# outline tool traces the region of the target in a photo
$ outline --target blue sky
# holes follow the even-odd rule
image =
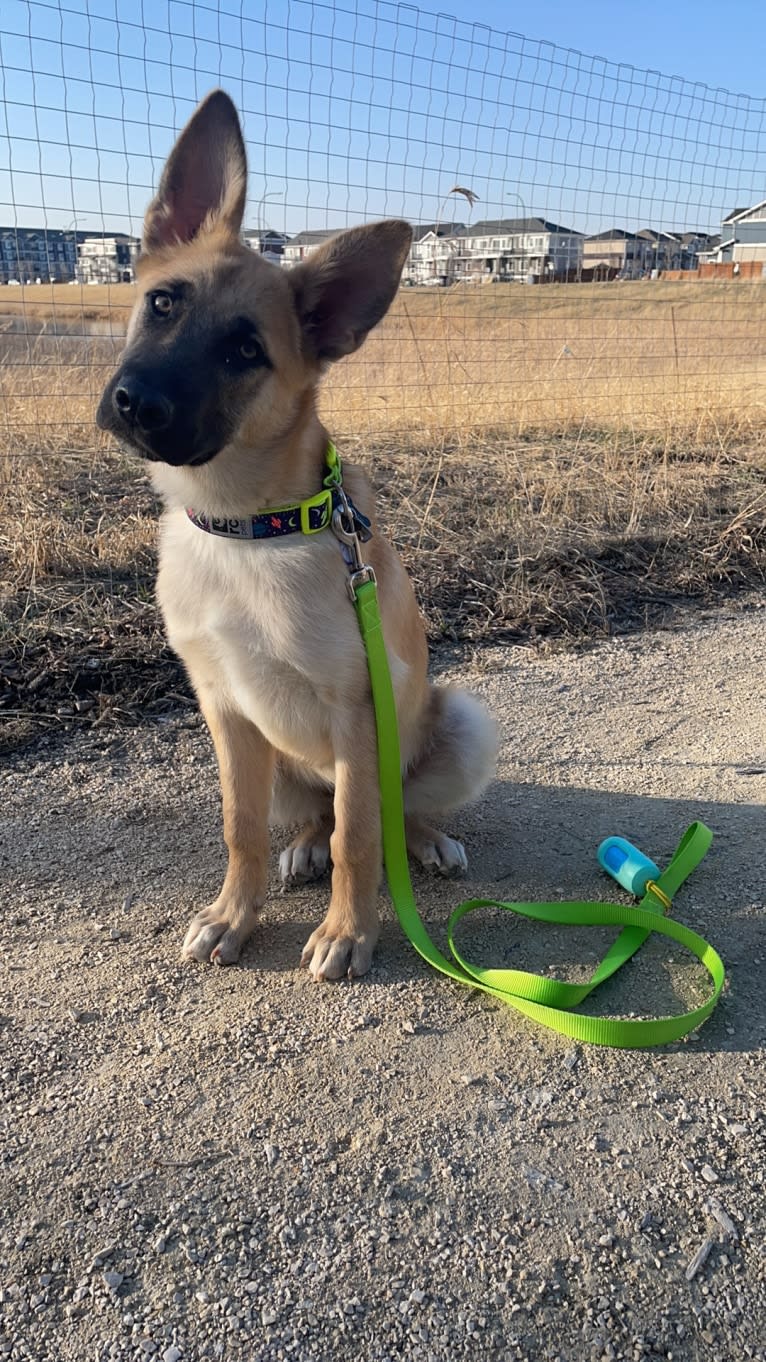
[[[501,0],[479,0],[475,3],[457,0],[446,8],[463,20],[481,21],[498,29],[521,28],[531,37],[546,38],[566,48],[572,48],[645,69],[653,69],[753,97],[766,96],[766,8],[756,0],[674,0],[647,0],[621,9],[610,0],[546,0],[545,5],[523,16]]]
[[[209,87],[223,83],[243,111],[251,174],[247,226],[263,221],[292,232],[308,226],[339,226],[390,213],[421,221],[469,215],[464,200],[444,200],[453,184],[469,185],[480,197],[472,218],[536,214],[589,233],[614,225],[674,230],[717,227],[724,212],[766,197],[766,83],[762,73],[766,20],[755,0],[671,5],[653,0],[622,8],[604,0],[565,4],[559,0],[524,10],[525,36],[508,34],[509,20],[522,17],[499,0],[454,0],[451,16],[382,0],[161,0],[4,0],[0,55],[0,223],[139,230],[142,212],[177,130]]]

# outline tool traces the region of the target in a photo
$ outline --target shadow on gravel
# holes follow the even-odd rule
[[[490,897],[505,901],[584,899],[634,903],[597,865],[594,851],[603,837],[619,834],[631,840],[664,867],[690,822],[700,819],[715,833],[711,851],[675,897],[673,915],[708,939],[720,953],[727,968],[728,988],[715,1013],[692,1043],[699,1049],[715,1051],[765,1049],[766,1021],[760,1004],[766,910],[762,900],[762,879],[753,850],[763,829],[764,808],[756,804],[734,805],[701,800],[647,798],[613,792],[496,782],[480,806],[459,816],[454,830],[465,837],[470,859],[469,875],[462,881],[441,881],[413,868],[413,884],[421,913],[438,945],[446,951],[444,928],[451,909],[467,897]],[[608,930],[545,927],[498,910],[487,910],[461,929],[461,949],[476,963],[519,968],[578,981],[586,981],[616,935]],[[677,1013],[700,1003],[708,994],[709,978],[697,961],[662,938],[648,941],[634,959],[595,993],[583,1010],[598,1015]],[[243,958],[244,968],[278,973],[292,970],[305,940],[325,912],[329,891],[325,882],[270,899],[260,927]],[[381,941],[371,978],[410,979],[429,972],[400,930],[387,903]],[[503,1005],[476,995],[477,1002],[504,1012]],[[445,979],[442,985],[460,995],[463,990]]]
[[[557,787],[496,781],[480,804],[458,815],[451,830],[465,840],[471,866],[464,881],[440,881],[414,868],[413,881],[420,910],[435,940],[445,950],[444,930],[449,913],[462,898],[488,897],[512,901],[586,899],[632,902],[598,867],[594,852],[606,835],[623,834],[664,867],[688,825],[697,818],[710,825],[715,837],[709,854],[676,896],[673,914],[713,943],[725,962],[729,981],[726,994],[694,1045],[712,1051],[764,1049],[766,1021],[762,1004],[764,917],[761,847],[764,813],[761,804],[651,798],[575,787]],[[119,927],[131,939],[154,938],[151,952],[176,963],[189,917],[218,893],[224,865],[217,787],[202,776],[195,791],[173,780],[171,764],[151,796],[134,776],[126,781],[120,810],[104,821],[101,795],[84,784],[73,801],[59,802],[52,787],[45,796],[55,803],[33,848],[25,828],[11,826],[1,862],[10,882],[22,880],[45,900],[76,893],[85,912],[95,912],[107,927]],[[476,963],[511,966],[577,980],[587,980],[615,934],[606,930],[545,927],[493,910],[476,916],[460,929],[461,950]],[[637,957],[596,993],[585,1010],[622,1015],[676,1013],[702,1001],[708,994],[709,979],[700,965],[663,938],[648,941]],[[283,974],[288,987],[316,987],[296,967],[305,941],[324,916],[330,895],[327,881],[280,894],[274,861],[288,834],[273,833],[271,893],[258,928],[234,974]],[[404,937],[385,898],[382,939],[370,979],[385,986],[433,976]],[[437,982],[455,996],[457,1025],[470,994],[446,978]],[[531,1025],[508,1012],[508,1040]],[[90,873],[95,865],[113,888],[101,895]],[[504,1027],[505,1008],[475,993],[475,1006],[495,1008]]]
[[[595,853],[600,840],[611,835],[624,835],[664,868],[686,829],[695,819],[705,822],[715,834],[711,850],[679,891],[673,903],[673,915],[706,938],[720,952],[727,970],[727,988],[713,1016],[699,1032],[696,1047],[717,1051],[766,1048],[766,1018],[761,1004],[766,917],[762,869],[757,851],[763,838],[764,810],[760,803],[736,804],[684,798],[662,799],[589,789],[497,783],[472,821],[475,825],[474,852],[470,881],[464,891],[453,885],[449,904],[470,896],[536,901],[574,899],[636,902],[599,869]],[[468,927],[460,941],[471,960],[507,965],[585,981],[615,935],[602,929],[549,929],[497,911],[479,928]],[[694,959],[662,938],[648,941],[634,959],[595,993],[583,1010],[603,1014],[675,1012],[699,1004],[709,993],[709,977]]]

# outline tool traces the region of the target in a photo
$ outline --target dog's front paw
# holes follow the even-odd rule
[[[182,950],[183,958],[223,965],[233,964],[238,960],[242,947],[252,932],[256,922],[256,913],[252,908],[240,906],[224,900],[222,896],[213,904],[204,909],[193,918],[186,935]]]
[[[301,958],[301,967],[307,967],[315,981],[339,979],[345,977],[353,978],[363,975],[369,970],[378,934],[376,930],[360,930],[352,926],[336,926],[329,915],[312,934],[304,948]]]

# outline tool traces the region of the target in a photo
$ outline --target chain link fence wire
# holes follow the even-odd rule
[[[336,436],[464,440],[485,435],[620,429],[658,438],[725,438],[763,424],[765,398],[766,102],[580,53],[386,0],[267,0],[256,12],[242,1],[154,0],[125,8],[114,0],[3,0],[0,65],[0,447],[15,454],[53,449],[86,453],[97,445],[93,408],[124,337],[142,216],[174,138],[206,91],[221,84],[242,113],[250,165],[250,194],[245,222],[252,243],[284,260],[306,254],[318,234],[389,215],[404,216],[416,227],[416,243],[392,312],[358,355],[340,365],[322,389],[323,411]]]

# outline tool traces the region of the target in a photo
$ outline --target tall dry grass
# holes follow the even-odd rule
[[[643,625],[673,608],[761,591],[766,573],[766,285],[736,284],[648,284],[530,288],[506,286],[401,291],[388,318],[358,355],[338,366],[321,389],[322,411],[344,454],[367,463],[377,488],[383,524],[398,545],[416,585],[433,641],[596,636]],[[41,335],[0,334],[0,712],[22,736],[42,723],[145,716],[176,702],[186,683],[164,645],[152,601],[157,508],[139,462],[120,454],[95,431],[92,413],[116,358],[122,337],[54,335],[49,325]],[[68,315],[68,326],[81,331],[83,319]],[[66,323],[56,298],[56,325]]]
[[[401,290],[388,316],[359,352],[332,371],[323,385],[321,403],[329,426],[339,438],[401,435],[430,445],[453,439],[467,444],[477,436],[619,431],[637,439],[726,443],[759,436],[766,425],[766,283],[737,281],[664,284],[660,281],[539,287],[467,285],[450,289]],[[25,444],[73,447],[93,442],[92,410],[118,352],[131,296],[130,286],[79,288],[42,286],[3,291],[0,300],[0,438],[6,450]],[[99,318],[115,336],[83,339],[46,333],[26,338],[2,333],[2,315],[14,312],[38,323],[85,330]]]

